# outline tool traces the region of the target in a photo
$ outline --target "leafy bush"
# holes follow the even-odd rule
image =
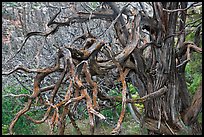
[[[4,134],[8,134],[9,132],[9,126],[12,120],[15,116],[16,113],[24,107],[22,103],[24,102],[24,98],[15,98],[7,96],[2,98],[2,133]],[[35,126],[34,123],[31,122],[24,117],[20,117],[16,124],[14,128],[14,133],[23,135],[22,134],[26,135],[30,134],[34,134],[34,130],[33,130]],[[15,94],[18,92],[22,93],[26,93],[29,92],[25,89],[23,89],[16,87],[9,87],[5,88],[3,93],[6,94],[11,94],[9,93]]]
[[[128,83],[128,87],[133,99],[137,99],[140,98],[140,97],[137,91],[136,87],[135,87],[130,83]],[[139,112],[143,112],[144,106],[142,103],[135,103],[135,106],[141,111]]]
[[[187,64],[186,67],[186,79],[189,92],[190,92],[193,96],[199,86],[201,82],[202,78],[202,73],[198,72],[200,71],[196,72],[195,70],[196,66],[195,68],[196,65],[198,69],[198,66],[199,68],[198,64],[195,64],[193,67],[191,64]]]

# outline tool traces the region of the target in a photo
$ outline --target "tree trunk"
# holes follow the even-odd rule
[[[30,120],[36,123],[44,122],[47,117],[54,111],[52,125],[57,125],[59,135],[64,135],[66,122],[67,115],[79,135],[83,134],[77,124],[73,113],[79,113],[73,109],[79,107],[79,101],[86,100],[84,106],[88,112],[90,128],[90,134],[94,134],[95,127],[99,121],[99,118],[104,121],[105,117],[99,112],[101,106],[97,102],[104,101],[102,104],[107,108],[106,101],[116,110],[116,101],[121,103],[122,109],[116,126],[110,134],[119,134],[121,130],[121,125],[125,116],[127,103],[133,118],[144,127],[148,129],[148,134],[172,135],[179,134],[183,131],[189,134],[200,134],[202,129],[198,122],[197,118],[202,106],[202,84],[191,101],[191,97],[188,91],[185,76],[185,68],[190,58],[191,51],[202,52],[202,49],[198,47],[200,41],[199,34],[200,36],[201,25],[196,30],[194,43],[185,41],[186,18],[187,18],[188,2],[159,2],[145,3],[153,9],[153,16],[150,17],[145,10],[143,3],[139,3],[140,9],[132,3],[127,3],[121,10],[116,3],[110,2],[103,2],[90,12],[82,10],[77,6],[69,3],[70,9],[60,8],[59,12],[53,16],[47,24],[47,27],[55,27],[51,31],[45,32],[34,31],[27,34],[24,41],[18,51],[6,61],[6,63],[14,58],[17,54],[23,50],[27,40],[32,36],[41,36],[46,38],[46,42],[37,49],[37,60],[36,69],[30,69],[21,65],[16,66],[13,70],[1,73],[4,75],[9,75],[20,70],[27,73],[35,73],[33,95],[21,94],[12,96],[24,96],[29,97],[28,104],[21,110],[16,115],[10,125],[10,134],[13,134],[13,128],[20,116],[29,111],[31,105],[37,105],[39,97],[45,100],[42,104],[48,106],[47,111],[42,120],[34,120],[29,116],[25,116]],[[52,45],[47,40],[50,40],[49,35],[53,35],[64,27],[72,30],[77,23],[77,31],[66,37],[72,39],[69,44],[63,41],[59,42],[54,40],[53,47],[58,50],[54,52],[47,51],[46,55],[56,55],[56,59],[45,63],[41,64],[39,58],[44,45],[48,46]],[[131,82],[137,89],[140,99],[132,99],[131,94],[128,90],[127,82]],[[64,16],[58,15],[64,12],[67,16],[67,11],[71,13],[65,22],[59,22],[54,19]],[[144,113],[140,113],[134,104],[139,102],[144,104]],[[99,20],[112,21],[109,27],[104,30],[104,23],[92,20]],[[109,90],[118,90],[122,97],[109,94]],[[37,68],[45,64],[49,65],[51,63],[55,64],[44,68]],[[116,80],[119,84],[117,85],[113,84]],[[50,91],[45,94],[40,94],[45,91]],[[34,98],[37,104],[32,104]],[[82,8],[89,7],[86,2],[85,7]],[[34,43],[29,45],[36,45]],[[44,87],[46,85],[50,86]]]
[[[163,8],[171,10],[187,7],[187,2],[182,2],[179,6],[179,2],[170,2],[163,4],[155,2],[157,3],[153,3],[154,11],[154,17],[158,22],[158,26],[155,39],[157,45],[160,45],[161,47],[152,46],[150,51],[154,50],[153,57],[155,62],[153,68],[146,65],[148,60],[143,61],[141,53],[134,49],[133,56],[135,64],[140,64],[136,67],[139,69],[135,72],[134,77],[132,73],[131,75],[132,83],[138,88],[139,94],[142,98],[145,95],[150,94],[160,89],[165,86],[167,87],[167,92],[161,96],[145,102],[144,104],[145,108],[145,125],[149,132],[149,134],[177,134],[180,130],[184,130],[187,132],[186,126],[190,126],[193,122],[195,126],[192,125],[192,127],[199,127],[199,125],[195,123],[197,116],[201,109],[202,103],[202,93],[201,93],[202,85],[194,97],[194,98],[190,106],[191,101],[187,88],[185,77],[185,63],[183,66],[179,67],[176,66],[176,50],[174,47],[174,38],[172,34],[176,34],[176,27],[178,12],[172,12],[169,14],[161,10]],[[186,36],[181,35],[180,44],[182,44],[177,47],[182,47],[185,39],[182,37]],[[183,55],[179,62],[183,62],[187,57]],[[185,25],[185,19],[183,24],[181,24],[182,30]],[[153,56],[147,55],[149,60]],[[185,14],[182,14],[182,18],[185,18]],[[185,126],[181,120],[184,119]],[[153,74],[148,72],[155,71]],[[151,54],[148,51],[147,54]],[[150,68],[150,71],[146,69]]]

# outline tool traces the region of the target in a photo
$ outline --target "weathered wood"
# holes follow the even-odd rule
[[[94,134],[95,126],[95,116],[103,120],[107,119],[99,112],[102,104],[107,107],[106,101],[110,103],[110,107],[115,107],[116,102],[122,103],[122,109],[116,126],[111,133],[114,134],[120,134],[121,126],[126,113],[126,104],[131,103],[133,111],[144,128],[147,128],[149,134],[166,134],[164,135],[178,134],[186,125],[192,128],[199,127],[197,123],[197,118],[202,106],[202,84],[194,96],[192,102],[189,94],[185,78],[185,69],[186,65],[190,59],[191,51],[195,52],[202,53],[202,48],[198,47],[200,41],[197,37],[194,43],[185,41],[186,34],[184,33],[186,25],[187,2],[152,2],[153,14],[153,18],[146,15],[147,11],[137,11],[135,7],[129,3],[120,10],[116,3],[110,2],[104,2],[102,6],[107,5],[109,9],[103,7],[98,11],[88,12],[80,11],[68,17],[66,22],[55,21],[56,17],[62,12],[61,10],[51,18],[47,25],[48,27],[54,25],[54,29],[48,32],[31,32],[27,34],[21,46],[14,56],[7,60],[8,61],[15,57],[22,49],[31,36],[42,36],[47,38],[51,34],[55,34],[59,28],[64,26],[71,27],[71,25],[80,24],[82,27],[82,33],[72,39],[69,45],[53,45],[57,50],[57,59],[53,61],[54,65],[50,67],[34,69],[30,69],[21,65],[16,67],[10,71],[1,73],[5,76],[12,75],[17,72],[35,73],[32,95],[22,94],[17,95],[9,94],[15,97],[27,97],[28,101],[23,109],[18,112],[12,121],[9,128],[10,134],[13,134],[13,128],[18,119],[23,115],[29,120],[37,124],[42,123],[51,116],[51,132],[57,124],[58,134],[63,135],[66,127],[66,117],[67,115],[78,134],[83,134],[78,126],[74,117],[74,113],[81,101],[86,101],[84,106],[88,113],[90,129],[90,134]],[[36,99],[36,103],[46,106],[47,110],[42,119],[36,120],[26,114],[30,109],[33,99]],[[110,26],[98,36],[90,31],[94,29],[85,23],[95,19],[111,22]],[[134,99],[126,97],[128,89],[127,82],[129,82],[136,87],[140,98]],[[112,89],[116,89],[121,90],[122,96],[110,96],[106,94]],[[143,115],[134,108],[135,103],[141,103],[145,106]],[[50,77],[57,72],[57,81],[53,80],[50,84],[44,83],[45,77]],[[111,31],[112,27],[115,33],[111,37],[112,33],[106,38],[100,38]],[[87,25],[87,32],[85,32],[82,23]],[[195,35],[198,36],[201,28],[198,28]],[[130,10],[127,15],[124,10]],[[175,37],[179,39],[175,44]],[[96,29],[101,24],[97,23]],[[120,84],[114,84],[115,80]],[[44,101],[38,101],[40,97]],[[181,121],[184,121],[184,126]]]
[[[184,115],[183,118],[185,124],[189,126],[190,125],[195,122],[198,115],[202,108],[202,81],[194,96],[193,97],[191,104],[186,110],[187,110]]]

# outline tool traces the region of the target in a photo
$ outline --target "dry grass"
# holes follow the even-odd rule
[[[137,124],[136,123],[130,116],[126,116],[122,125],[121,130],[121,135],[140,135],[141,133],[139,125]],[[95,130],[94,134],[97,135],[110,135],[110,134],[114,127],[111,126],[104,122],[100,122],[98,126],[98,127],[95,128]],[[80,129],[83,135],[90,135],[90,130],[89,121],[88,119],[84,119],[82,120],[77,120],[76,122]],[[48,125],[43,123],[43,124],[38,125],[38,135],[49,135],[50,132],[49,127]],[[65,135],[77,135],[77,133],[75,129],[72,125],[71,123],[68,123],[65,129]]]

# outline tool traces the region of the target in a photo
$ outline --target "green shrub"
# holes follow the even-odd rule
[[[187,64],[185,69],[186,73],[186,79],[189,92],[190,92],[193,96],[199,86],[201,82],[202,78],[202,73],[198,72],[197,73],[194,69],[195,65],[192,69],[192,65],[191,64]],[[198,65],[197,66],[198,68]]]
[[[2,98],[2,132],[3,134],[7,134],[9,133],[8,129],[11,122],[14,117],[15,117],[16,113],[24,107],[23,104],[25,100],[23,99],[25,98],[15,98],[8,96]],[[34,123],[33,123],[22,116],[19,119],[16,123],[13,130],[15,134],[24,135],[33,134],[34,130],[33,130],[35,126]],[[3,94],[10,94],[10,93],[14,94],[18,94],[18,92],[22,93],[26,93],[29,92],[25,89],[23,89],[16,87],[8,87],[4,89]]]

